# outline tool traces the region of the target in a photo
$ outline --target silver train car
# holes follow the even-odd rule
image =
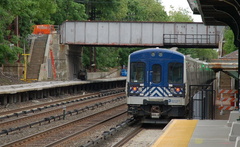
[[[211,81],[215,78],[215,74],[212,70],[208,68],[208,63],[202,61],[196,60],[188,56],[186,56],[178,52],[167,49],[152,48],[148,48],[134,52],[129,55],[128,66],[128,72],[126,85],[126,89],[128,109],[128,113],[132,115],[136,118],[141,118],[141,119],[154,121],[155,123],[162,122],[166,119],[173,118],[182,118],[186,116],[188,110],[189,102],[189,93],[188,89],[189,85],[197,85],[209,83]]]

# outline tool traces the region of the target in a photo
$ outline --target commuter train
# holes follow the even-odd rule
[[[189,94],[188,87],[190,85],[196,85],[205,84],[211,81],[215,78],[215,74],[212,70],[208,68],[208,64],[205,62],[191,58],[190,56],[186,56],[176,51],[171,50],[167,49],[153,48],[149,48],[134,52],[129,55],[128,66],[128,71],[126,87],[128,109],[128,113],[132,115],[137,118],[140,118],[146,120],[145,122],[152,120],[156,123],[160,123],[170,118],[179,118],[177,117],[185,118],[189,104]]]

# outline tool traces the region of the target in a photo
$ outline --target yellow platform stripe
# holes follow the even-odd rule
[[[154,143],[152,147],[188,147],[189,142],[191,138],[195,128],[198,122],[198,120],[182,120],[174,119],[176,120],[172,120],[170,125],[169,125],[165,131],[158,140]]]

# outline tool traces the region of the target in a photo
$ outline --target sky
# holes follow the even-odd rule
[[[165,7],[165,11],[169,12],[167,11],[171,10],[170,7],[170,6],[174,6],[173,7],[178,9],[180,7],[186,9],[190,12],[189,14],[191,15],[195,23],[196,22],[202,22],[201,15],[194,15],[189,5],[187,0],[160,0],[158,1],[162,2],[163,6]]]

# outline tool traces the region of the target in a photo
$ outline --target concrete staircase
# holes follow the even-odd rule
[[[41,66],[42,63],[43,65],[45,50],[48,37],[48,35],[42,35],[40,36],[34,40],[34,44],[32,50],[31,49],[30,62],[28,63],[27,72],[27,79],[34,79],[38,80]]]

